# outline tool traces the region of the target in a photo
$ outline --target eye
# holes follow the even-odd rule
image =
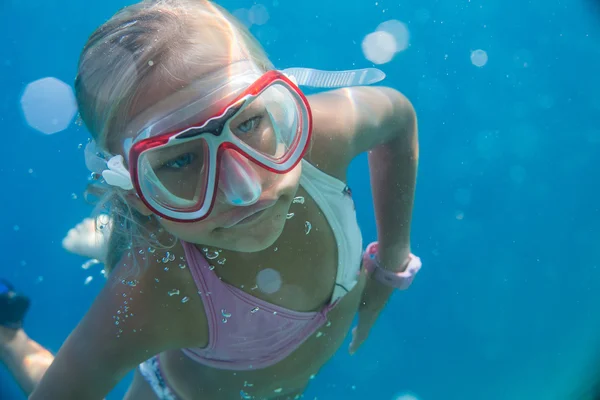
[[[237,126],[237,130],[241,131],[243,133],[248,133],[254,130],[260,124],[262,117],[263,116],[255,116],[241,123]]]
[[[181,169],[186,167],[190,165],[194,161],[196,157],[194,153],[186,153],[178,157],[172,159],[164,163],[163,166],[164,168],[175,169]]]

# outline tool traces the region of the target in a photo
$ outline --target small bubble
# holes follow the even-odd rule
[[[216,259],[219,255],[220,254],[216,251],[207,251],[205,254],[207,258],[207,259],[212,260]]]
[[[100,263],[99,260],[95,259],[90,259],[81,265],[81,268],[85,270],[89,269],[92,265],[98,264]]]
[[[288,219],[288,220],[294,217],[295,213],[289,213],[286,215],[286,219]]]
[[[316,377],[315,376],[313,373],[312,375],[310,375],[309,379],[312,380]]]
[[[330,327],[331,325],[331,321],[329,321],[326,323],[326,327]]]
[[[115,321],[115,325],[119,325],[119,321]]]
[[[248,400],[254,399],[253,398],[253,397],[244,391],[242,390],[240,390],[240,395],[241,399]]]
[[[137,286],[137,281],[135,280],[130,280],[126,282],[127,285],[131,287],[133,287]]]
[[[164,271],[169,271],[169,267],[164,267]]]
[[[227,319],[223,318],[222,321],[222,323],[226,323],[229,321]]]
[[[209,270],[211,270],[211,271],[215,269],[216,268],[212,265],[209,265]]]
[[[119,310],[118,309],[117,314],[121,314],[121,311]]]
[[[277,252],[278,251],[278,247],[275,247],[274,250],[274,252]]]
[[[149,254],[150,253],[154,253],[156,250],[154,248],[150,247],[148,247]]]
[[[92,281],[93,277],[91,276],[89,276],[85,279],[84,284],[85,285],[89,284]]]
[[[30,168],[28,171],[29,174],[32,174],[33,173],[33,169]]]
[[[83,148],[83,144],[79,143],[81,144],[78,144],[78,149],[82,149]]]
[[[189,297],[186,296],[182,298],[181,303],[185,303],[189,301]]]
[[[144,250],[142,249],[140,249],[138,253],[141,255],[144,254]]]
[[[302,196],[298,196],[293,199],[293,203],[296,204],[304,204],[305,202],[305,198]]]
[[[316,335],[317,338],[321,337],[323,334],[322,332],[318,332]]]
[[[13,228],[14,231],[19,231],[20,229],[21,228],[17,225],[14,225]]]
[[[312,226],[310,222],[309,221],[305,221],[305,234],[308,235],[310,233]]]
[[[206,253],[207,251],[208,253],[208,249],[209,248],[206,247],[202,248],[202,251]]]
[[[181,292],[177,289],[173,289],[172,291],[171,289],[168,293],[169,296],[179,295],[180,293]]]
[[[186,265],[182,263],[180,263],[179,266],[180,269],[185,269],[186,267]]]
[[[470,56],[472,64],[478,67],[482,67],[486,65],[488,61],[488,56],[486,52],[486,51],[479,49],[478,50],[472,51],[471,56]]]
[[[228,318],[232,317],[231,316],[231,313],[228,313],[225,309],[221,309],[221,313],[223,317]]]
[[[74,193],[73,194],[72,192],[71,197],[73,200],[77,200],[78,196]]]
[[[224,265],[226,261],[226,258],[222,258],[224,259],[219,259],[218,262],[219,265]]]
[[[167,263],[170,261],[168,257],[169,256],[164,256],[166,257],[163,257],[161,261],[166,264]]]
[[[252,309],[251,312],[253,314],[259,311],[261,309],[258,307],[256,307]]]
[[[283,389],[282,388],[278,388],[273,391],[276,393],[281,393]]]
[[[175,255],[171,253],[167,252],[168,260],[170,261],[174,261],[175,259]]]
[[[153,66],[154,64],[155,63],[151,60],[149,60],[148,63],[149,66]]]

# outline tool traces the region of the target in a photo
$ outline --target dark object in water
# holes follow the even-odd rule
[[[12,285],[7,280],[0,279],[0,325],[12,329],[18,329],[22,326],[22,322],[30,304],[30,300],[25,296],[17,293]]]

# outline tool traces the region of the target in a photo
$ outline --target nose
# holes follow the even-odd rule
[[[239,206],[248,206],[256,203],[259,199],[262,193],[261,181],[251,162],[245,157],[236,151],[227,148],[222,154],[219,167],[219,174],[218,189],[228,204]]]

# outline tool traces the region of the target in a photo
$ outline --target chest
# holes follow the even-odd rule
[[[273,245],[263,251],[251,253],[222,252],[227,261],[222,265],[216,265],[215,272],[223,281],[265,301],[297,311],[314,311],[319,309],[329,301],[335,284],[338,264],[337,243],[332,230],[325,216],[317,204],[303,189],[299,188],[295,202],[291,206],[283,232]]]

